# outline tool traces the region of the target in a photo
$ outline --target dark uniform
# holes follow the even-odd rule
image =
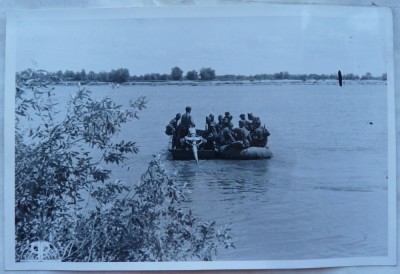
[[[180,138],[182,138],[188,135],[190,126],[191,127],[195,127],[195,123],[194,125],[190,112],[191,112],[191,107],[186,107],[186,113],[182,115],[181,119],[180,130]]]
[[[222,125],[223,127],[219,135],[219,144],[222,145],[226,145],[235,142],[235,140],[232,124],[229,119],[229,117],[225,117],[222,122]]]
[[[240,119],[239,124],[241,120],[242,121],[244,122],[244,127],[249,131],[253,130],[252,129],[252,125],[250,121],[246,119],[246,118],[245,114],[240,114]],[[240,125],[239,126],[240,128]]]
[[[218,123],[216,123],[216,129],[218,134],[220,133],[223,127],[223,117],[224,116],[220,115],[218,117]]]
[[[174,149],[178,143],[178,139],[179,139],[178,135],[179,127],[178,123],[181,117],[181,115],[179,112],[170,122],[166,127],[166,129],[165,133],[168,135],[172,135],[172,148]]]
[[[255,116],[253,118],[253,129],[251,133],[251,146],[261,147],[265,147],[267,145],[268,141],[268,137],[270,134],[268,130],[266,129],[265,124],[262,128],[260,118]]]
[[[260,147],[264,147],[267,145],[269,132],[263,127],[258,127],[257,129],[253,130],[253,132],[251,134],[251,146]]]
[[[169,124],[174,130],[174,132],[175,132],[178,126],[178,123],[181,116],[177,114],[177,116],[171,120]]]
[[[181,114],[179,113],[177,114],[176,114],[175,118],[172,119],[166,127],[165,133],[168,135],[174,135],[176,133],[178,126],[178,122],[181,117]]]
[[[206,145],[206,149],[214,149],[215,147],[215,142],[218,135],[216,129],[216,124],[213,120],[213,115],[212,117],[211,115],[206,117],[206,129],[205,133],[203,137],[206,138],[207,142]]]
[[[239,123],[239,128],[236,128],[235,131],[237,140],[242,142],[243,144],[243,148],[247,148],[250,146],[250,142],[251,138],[250,137],[250,133],[245,127],[245,122],[242,120],[240,120]]]

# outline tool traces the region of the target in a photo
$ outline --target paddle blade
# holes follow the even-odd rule
[[[197,146],[196,144],[192,144],[192,149],[194,156],[195,159],[198,164],[198,151]]]

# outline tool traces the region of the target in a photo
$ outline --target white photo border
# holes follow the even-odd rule
[[[205,6],[192,6],[137,8],[70,9],[50,10],[24,10],[12,11],[7,14],[6,47],[5,97],[4,108],[4,149],[5,153],[4,174],[5,232],[5,244],[4,249],[6,270],[12,270],[109,270],[205,270],[240,269],[282,269],[377,265],[395,265],[397,260],[396,247],[396,160],[395,99],[394,82],[393,31],[392,13],[390,9],[378,7],[353,7],[318,5],[276,5],[267,4],[263,5]],[[380,15],[385,17],[386,25],[385,29],[387,42],[386,54],[387,58],[387,96],[388,128],[388,256],[382,257],[362,257],[308,260],[277,260],[255,261],[224,261],[202,262],[193,261],[185,262],[154,262],[80,263],[61,262],[20,263],[15,261],[15,222],[14,203],[15,199],[14,184],[15,157],[14,153],[15,143],[15,95],[16,49],[17,44],[16,33],[19,20],[38,20],[42,18],[48,20],[82,19],[89,20],[99,19],[152,18],[176,18],[264,16],[272,15],[289,16],[311,13],[316,13],[320,16],[327,17],[333,16],[340,17],[343,9],[355,10],[369,12],[375,9]]]

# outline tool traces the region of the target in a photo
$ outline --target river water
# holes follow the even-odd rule
[[[124,128],[119,137],[136,141],[141,151],[127,162],[131,169],[121,168],[114,171],[118,178],[135,184],[154,154],[161,152],[166,169],[177,173],[177,180],[188,183],[191,192],[184,206],[192,209],[202,219],[216,221],[217,226],[231,224],[235,249],[220,251],[217,260],[276,260],[337,258],[387,255],[387,196],[387,125],[386,86],[353,84],[341,88],[335,85],[275,84],[265,85],[230,85],[200,86],[157,85],[153,86],[139,85],[112,88],[108,86],[90,86],[95,97],[109,96],[122,104],[143,94],[148,98],[148,108],[140,113],[140,119],[131,123]],[[236,126],[239,114],[251,112],[259,117],[271,133],[269,145],[274,155],[272,159],[247,161],[219,160],[200,161],[199,166],[193,161],[172,161],[166,149],[169,137],[164,134],[165,126],[178,112],[182,113],[187,105],[192,106],[192,114],[197,128],[204,128],[206,115],[212,113],[216,116],[230,110]],[[56,92],[60,98],[77,88],[56,86]]]

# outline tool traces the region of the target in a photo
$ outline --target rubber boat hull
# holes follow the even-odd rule
[[[176,149],[168,149],[171,153],[173,160],[195,160],[194,157],[193,152],[192,150]],[[216,151],[212,150],[198,150],[197,152],[199,161],[200,160],[205,160],[218,158],[216,156]]]
[[[230,148],[222,152],[218,152],[213,150],[198,150],[198,156],[199,160],[223,159],[240,160],[244,160],[267,159],[273,156],[272,152],[271,152],[268,147],[251,147],[246,149],[242,149]],[[170,149],[173,160],[195,160],[193,154],[192,150],[174,149]]]
[[[265,159],[271,158],[272,157],[272,153],[269,149],[268,147],[248,147],[250,148],[240,150],[238,149],[232,148],[227,150],[220,153],[219,153],[221,158],[223,159],[244,160]]]

